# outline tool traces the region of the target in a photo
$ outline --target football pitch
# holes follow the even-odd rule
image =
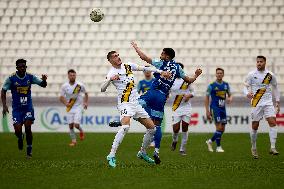
[[[10,133],[0,134],[0,188],[4,189],[11,188],[69,188],[114,188],[118,189],[129,188],[151,188],[156,189],[177,188],[227,188],[283,188],[284,184],[283,180],[284,176],[284,134],[278,134],[278,149],[281,155],[273,156],[267,153],[270,147],[268,134],[258,134],[258,150],[260,158],[257,160],[252,159],[250,152],[249,134],[224,134],[222,142],[225,153],[208,152],[204,141],[212,135],[210,134],[189,134],[189,141],[187,147],[187,156],[183,156],[179,155],[178,151],[170,151],[171,138],[170,134],[164,134],[161,150],[161,157],[162,163],[159,165],[149,165],[142,160],[135,158],[142,140],[143,134],[138,134],[128,133],[120,147],[117,154],[117,167],[114,169],[107,167],[106,156],[109,152],[114,137],[114,133],[110,134],[87,133],[84,141],[79,141],[77,146],[72,148],[68,146],[70,136],[66,133],[62,134],[50,134],[34,133],[33,155],[33,159],[26,159],[25,154],[25,150],[21,151],[17,150],[16,138],[11,132]],[[152,153],[153,149],[148,150]]]

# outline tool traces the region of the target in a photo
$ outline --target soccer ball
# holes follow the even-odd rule
[[[91,11],[90,15],[90,19],[95,22],[100,22],[104,17],[104,13],[100,10],[102,9],[96,8],[95,8]]]

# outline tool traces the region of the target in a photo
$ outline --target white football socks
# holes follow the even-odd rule
[[[188,132],[182,132],[182,139],[180,149],[180,151],[185,151],[187,142],[188,140]]]
[[[277,126],[273,126],[275,127],[270,127],[269,132],[270,141],[271,145],[271,148],[275,148],[276,141],[277,137],[277,133],[278,129]]]
[[[252,149],[256,149],[256,145],[257,135],[257,130],[252,129],[250,133],[250,134],[251,141]]]
[[[141,148],[141,151],[144,153],[146,153],[146,150],[153,140],[156,129],[156,128],[152,129],[147,129],[146,133],[144,134],[143,141]]]
[[[111,156],[115,156],[117,150],[119,145],[120,145],[125,135],[128,131],[130,127],[129,125],[122,125],[120,129],[118,131],[114,139],[112,146],[111,151],[109,155]]]
[[[178,137],[179,133],[175,133],[173,132],[172,136],[173,142],[177,142],[178,141]]]
[[[72,142],[76,142],[76,135],[74,129],[70,129],[70,137],[72,141]]]

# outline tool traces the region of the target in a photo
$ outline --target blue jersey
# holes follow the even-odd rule
[[[208,86],[207,93],[206,95],[211,97],[211,101],[210,106],[211,109],[222,108],[220,109],[225,109],[225,104],[226,94],[231,95],[231,93],[230,88],[228,83],[223,81],[222,83],[218,83],[216,80],[215,82],[213,82]]]
[[[171,73],[172,75],[172,77],[168,79],[161,77],[162,76],[158,73],[154,73],[154,75],[155,79],[154,79],[152,84],[151,89],[158,90],[167,95],[168,95],[171,88],[176,78],[184,78],[185,76],[185,74],[183,70],[180,66],[181,65],[177,64],[174,60],[169,61],[156,60],[152,61],[152,65],[156,67],[158,69],[163,71],[167,71]]]
[[[149,90],[151,86],[154,79],[146,80],[145,78],[144,80],[140,80],[137,86],[138,93],[143,92],[141,93],[145,93],[148,89]]]
[[[12,98],[12,105],[13,109],[24,109],[27,107],[32,107],[31,89],[31,85],[34,84],[40,85],[42,81],[42,80],[37,77],[34,75],[27,73],[26,74],[23,78],[21,78],[16,74],[18,73],[13,73],[12,75],[7,78],[3,85],[3,89],[7,91],[7,90],[11,90]]]

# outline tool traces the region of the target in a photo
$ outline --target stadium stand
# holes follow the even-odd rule
[[[110,88],[109,93],[105,94],[100,94],[100,84],[104,78],[110,66],[106,59],[107,52],[114,49],[118,51],[125,62],[130,61],[144,64],[130,47],[131,40],[135,40],[143,50],[153,57],[159,57],[163,47],[173,47],[176,51],[176,60],[184,63],[186,72],[193,73],[194,69],[199,66],[204,70],[203,76],[195,82],[197,95],[203,95],[208,83],[214,79],[215,67],[221,67],[225,69],[225,80],[231,83],[234,93],[241,96],[244,77],[249,71],[255,68],[255,57],[260,54],[267,57],[268,68],[277,74],[281,92],[284,93],[284,0],[240,0],[236,1],[220,0],[181,0],[177,1],[171,0],[162,1],[156,0],[66,0],[0,0],[0,84],[11,73],[15,71],[15,60],[19,58],[26,58],[28,62],[28,70],[34,74],[48,73],[49,87],[44,91],[37,87],[33,88],[33,95],[41,97],[59,95],[60,86],[66,79],[66,73],[69,68],[73,68],[78,71],[79,79],[87,85],[91,96],[114,96],[114,88]],[[89,18],[89,13],[93,7],[101,7],[105,14],[105,18],[99,23],[93,23]],[[142,78],[142,74],[138,73],[138,79]]]

